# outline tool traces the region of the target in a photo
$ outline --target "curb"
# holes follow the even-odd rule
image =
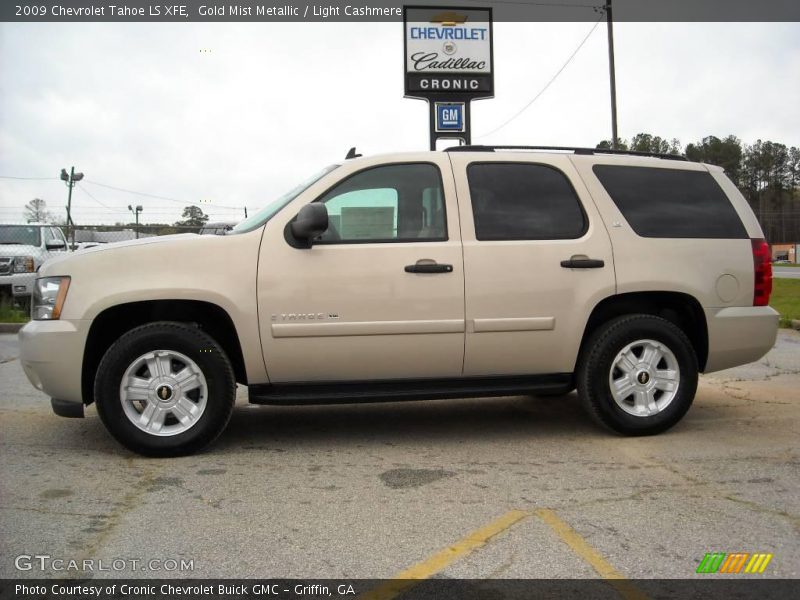
[[[16,334],[26,323],[0,323],[0,333],[9,333]]]

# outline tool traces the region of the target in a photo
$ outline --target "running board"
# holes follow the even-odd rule
[[[504,377],[375,381],[268,384],[249,385],[249,402],[255,404],[292,405],[337,404],[411,400],[443,399],[488,396],[508,396],[543,393],[554,394],[569,392],[573,386],[573,375],[569,373],[543,375]]]

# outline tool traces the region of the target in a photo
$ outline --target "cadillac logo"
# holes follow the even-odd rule
[[[443,46],[443,52],[447,55],[451,55],[457,52],[457,47],[455,43],[453,42],[447,41]]]

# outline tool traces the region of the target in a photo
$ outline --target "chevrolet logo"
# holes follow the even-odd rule
[[[465,23],[468,18],[466,15],[461,15],[451,11],[440,13],[432,17],[430,21],[432,23],[439,23],[444,26],[449,26],[451,27],[456,25]]]

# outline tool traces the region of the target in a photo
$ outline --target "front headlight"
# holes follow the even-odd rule
[[[70,277],[66,276],[59,277],[45,277],[36,279],[33,296],[32,316],[34,320],[58,320],[60,316],[70,283]]]
[[[13,273],[31,273],[35,272],[35,262],[33,257],[27,256],[19,256],[14,258],[13,265]]]

